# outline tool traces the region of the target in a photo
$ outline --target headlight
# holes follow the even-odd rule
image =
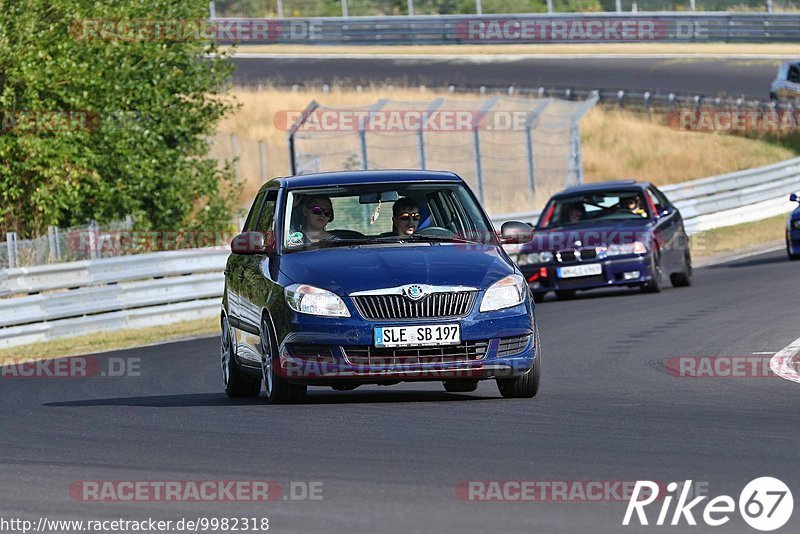
[[[525,280],[520,275],[510,275],[489,286],[482,299],[480,307],[480,312],[487,312],[512,307],[521,304],[524,300],[527,289]]]
[[[792,221],[792,227],[795,229],[800,229],[800,219],[795,219],[797,220]]]
[[[518,265],[526,265],[530,264],[547,263],[553,260],[553,253],[544,251],[546,252],[523,254],[519,254],[517,257],[517,261]]]
[[[311,315],[335,317],[350,317],[350,314],[346,306],[340,297],[329,291],[308,285],[298,284],[294,284],[285,288],[285,297],[287,303],[291,309],[297,312]]]
[[[633,243],[618,245],[608,245],[606,248],[606,252],[608,256],[624,255],[639,254],[643,254],[647,253],[647,249],[643,242],[637,241]]]

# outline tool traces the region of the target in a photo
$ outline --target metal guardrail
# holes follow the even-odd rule
[[[681,212],[688,234],[766,218],[791,211],[794,207],[785,200],[790,192],[800,191],[800,157],[767,166],[667,186],[660,188],[675,204]],[[533,210],[522,212],[499,214],[491,217],[493,223],[498,229],[505,221],[516,220],[533,223],[537,222],[540,211]]]
[[[83,333],[152,326],[218,315],[224,284],[222,274],[229,251],[223,248],[154,253],[0,271],[0,294],[13,297],[0,300],[0,348],[10,347]],[[689,233],[765,218],[790,211],[794,206],[785,199],[790,191],[800,191],[800,157],[769,166],[663,187],[664,191],[682,211]],[[505,220],[527,220],[534,223],[539,213],[532,211],[498,215],[491,218],[498,228]]]
[[[484,15],[399,16],[385,17],[327,17],[276,19],[213,18],[212,23],[223,29],[217,33],[219,42],[226,45],[237,42],[236,28],[257,27],[259,32],[245,31],[238,38],[250,44],[326,44],[330,45],[473,44],[637,42],[797,42],[800,38],[800,14],[790,13],[690,12],[640,12],[636,13],[591,13]]]

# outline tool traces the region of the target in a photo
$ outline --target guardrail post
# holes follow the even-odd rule
[[[553,0],[547,0],[547,12],[548,14],[552,14],[553,12]]]
[[[623,90],[619,90],[617,94],[618,104],[619,109],[624,107],[624,101],[625,91]]]
[[[621,0],[616,0],[615,5],[617,14],[622,12]]]
[[[259,146],[260,172],[261,170],[261,184],[268,182],[267,166],[267,162],[266,145],[261,139],[258,144]]]
[[[284,18],[283,0],[277,0],[277,14],[278,18]]]
[[[342,17],[347,18],[348,16],[348,9],[347,0],[341,0],[342,16]]]
[[[209,9],[210,19],[215,19],[216,17],[215,3],[214,0],[210,0],[209,3]]]
[[[651,95],[649,91],[646,91],[643,96],[644,105],[647,113],[648,117],[649,118],[651,114],[650,103],[650,99]]]
[[[768,13],[772,13],[773,11],[773,0],[766,0],[766,10]]]
[[[690,10],[691,12],[695,12],[696,10],[696,0],[690,0]]]
[[[407,6],[408,16],[414,16],[414,4],[413,0],[408,0],[407,2]]]
[[[476,14],[478,15],[482,15],[482,4],[481,0],[476,0]]]
[[[6,241],[8,253],[9,268],[17,268],[17,236],[16,232],[6,232]]]

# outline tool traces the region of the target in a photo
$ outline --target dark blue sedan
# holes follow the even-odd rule
[[[356,171],[279,178],[265,184],[256,197],[242,233],[233,240],[227,266],[221,313],[221,362],[225,391],[231,397],[258,396],[263,383],[269,402],[301,402],[310,386],[326,386],[346,391],[364,384],[392,385],[403,381],[441,381],[448,392],[475,391],[479,380],[495,379],[502,397],[534,397],[540,382],[541,354],[532,296],[521,271],[503,250],[501,243],[530,241],[533,232],[526,223],[507,222],[497,237],[487,216],[464,181],[453,173],[418,171]]]
[[[792,260],[796,260],[800,259],[800,206],[798,206],[791,214],[787,222],[786,235],[787,255]],[[795,202],[800,202],[800,197],[796,194],[792,193],[789,198],[790,201]]]
[[[607,287],[638,287],[647,292],[659,292],[667,277],[675,287],[690,286],[692,279],[692,265],[686,232],[678,209],[653,184],[631,181],[620,181],[589,184],[566,189],[551,198],[539,218],[532,241],[522,246],[516,259],[537,301],[542,300],[547,292],[552,291],[560,298],[573,297],[576,291]]]

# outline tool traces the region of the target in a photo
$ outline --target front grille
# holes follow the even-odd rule
[[[342,346],[346,358],[352,365],[367,366],[385,366],[449,363],[476,361],[483,359],[487,355],[489,343],[487,339],[478,341],[466,341],[457,345],[435,346],[429,347],[377,348],[370,346]]]
[[[557,252],[556,257],[560,263],[565,263],[579,261],[593,260],[597,258],[597,248],[579,248],[579,254],[576,254],[576,250],[572,249],[568,250],[562,250]]]
[[[497,356],[502,357],[513,355],[522,352],[528,344],[531,336],[529,335],[509,338],[501,338],[498,345]]]
[[[373,295],[352,297],[355,304],[360,314],[368,320],[388,320],[422,318],[456,318],[468,315],[472,309],[476,296],[476,291],[468,292],[433,293],[418,301],[413,301],[402,295]]]

